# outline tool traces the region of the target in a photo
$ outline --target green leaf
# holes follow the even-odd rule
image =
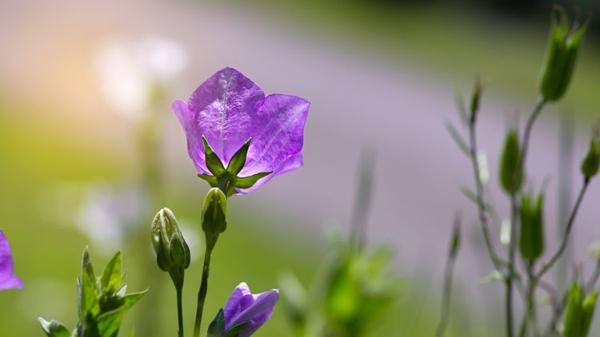
[[[107,294],[111,294],[116,292],[120,287],[123,281],[122,266],[122,257],[120,252],[117,252],[105,267],[101,277],[101,281],[102,293]]]
[[[205,151],[205,160],[208,170],[215,176],[220,176],[226,172],[226,170],[221,161],[211,147],[207,141],[205,137],[201,137],[203,142]]]
[[[223,309],[220,309],[215,317],[208,327],[207,336],[208,337],[222,337],[224,334],[225,325],[225,321]]]
[[[467,110],[464,98],[462,92],[461,92],[457,89],[456,88],[454,98],[455,96],[455,103],[460,119],[463,124],[467,124],[469,120],[467,112]]]
[[[68,337],[71,335],[67,329],[63,324],[59,322],[54,320],[50,321],[46,321],[46,320],[40,317],[38,320],[43,330],[47,337]]]
[[[211,187],[214,187],[218,186],[218,180],[215,176],[204,174],[198,174],[198,177],[208,182]]]
[[[273,172],[262,172],[247,177],[237,178],[236,180],[235,187],[243,189],[246,189],[251,187],[259,180],[267,176]]]
[[[147,293],[149,290],[147,289],[142,291],[128,294],[123,297],[124,303],[122,309],[125,310],[129,309],[139,302]]]
[[[96,322],[97,326],[97,330],[99,334],[99,337],[111,337],[116,336],[120,328],[123,318],[124,310],[121,308],[115,310],[107,312],[102,314],[98,317]]]
[[[83,253],[81,267],[81,274],[78,281],[78,305],[80,322],[85,323],[88,317],[94,317],[100,311],[98,299],[98,291],[97,282],[90,259],[87,247],[86,246]]]
[[[252,142],[252,138],[249,138],[239,150],[234,154],[229,163],[227,169],[228,172],[235,176],[242,170],[246,162],[247,157],[247,153]]]

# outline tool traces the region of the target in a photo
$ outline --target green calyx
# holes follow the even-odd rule
[[[507,194],[514,195],[520,190],[522,185],[524,176],[523,167],[521,160],[522,151],[518,133],[516,129],[508,130],[505,140],[500,160],[499,179],[502,187]]]
[[[530,263],[534,262],[543,254],[544,248],[544,222],[543,213],[544,197],[542,192],[535,199],[525,194],[521,200],[520,213],[521,222],[519,240],[519,251],[524,260]]]
[[[239,174],[246,164],[247,154],[252,141],[250,137],[235,154],[234,153],[226,168],[220,159],[211,147],[205,137],[202,137],[205,153],[205,162],[209,171],[213,175],[203,174],[198,174],[198,177],[208,182],[211,187],[218,187],[228,197],[236,193],[236,189],[247,189],[252,187],[256,182],[272,173],[273,172],[262,172],[246,177],[238,177]]]
[[[559,12],[552,22],[549,41],[544,64],[541,72],[540,83],[540,92],[546,101],[557,101],[563,97],[569,87],[575,68],[578,53],[582,40],[587,28],[587,24],[576,24],[570,25],[568,18],[565,13]]]
[[[565,318],[564,321],[564,337],[588,337],[592,320],[594,314],[597,297],[597,292],[592,292],[586,296],[583,287],[575,282],[568,292],[568,300]]]

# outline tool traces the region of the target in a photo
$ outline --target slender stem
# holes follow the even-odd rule
[[[528,277],[528,284],[526,297],[525,304],[525,314],[521,322],[521,325],[519,333],[519,337],[525,337],[529,327],[531,330],[533,336],[538,336],[539,332],[537,326],[537,318],[535,296],[535,292],[538,285],[533,272],[534,269],[533,264],[528,263],[526,268]]]
[[[586,192],[589,185],[589,180],[585,179],[583,184],[577,197],[576,202],[567,222],[564,235],[561,244],[559,248],[550,259],[550,260],[543,265],[540,270],[536,275],[536,278],[541,278],[544,274],[548,272],[559,259],[564,252],[567,246],[573,226],[576,217],[584,196]]]
[[[477,153],[477,142],[475,125],[470,123],[469,128],[470,150],[470,158],[474,173],[476,189],[476,197],[477,201],[479,222],[481,228],[488,254],[493,264],[497,269],[506,264],[495,251],[492,242],[488,219],[486,215],[486,208],[483,193],[483,185],[479,168]]]
[[[523,143],[521,161],[522,166],[524,167],[528,150],[532,130],[534,124],[541,112],[546,103],[546,102],[542,97],[535,106],[533,112],[529,117],[526,124],[523,137]]]
[[[198,295],[197,309],[196,314],[194,332],[194,337],[199,337],[200,333],[203,311],[207,293],[208,287],[208,281],[212,251],[214,247],[214,243],[211,245],[207,240],[205,253],[204,258],[201,285]]]
[[[183,315],[182,296],[182,291],[183,287],[181,286],[177,286],[179,287],[176,287],[177,296],[177,300],[178,320],[178,337],[184,337]]]
[[[505,283],[506,290],[505,295],[505,304],[506,328],[507,336],[510,337],[514,336],[514,323],[513,300],[513,296],[515,272],[516,244],[517,238],[516,234],[517,228],[516,224],[517,220],[518,208],[516,196],[512,194],[511,199],[511,212],[510,235],[510,239],[508,253],[508,274]]]

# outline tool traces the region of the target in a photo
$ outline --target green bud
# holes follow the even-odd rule
[[[520,228],[519,245],[520,253],[523,259],[531,263],[538,259],[543,254],[544,248],[544,226],[543,211],[544,197],[542,192],[534,201],[531,197],[524,195],[521,201],[520,214],[521,224]]]
[[[218,188],[211,188],[208,192],[205,198],[202,213],[202,228],[206,235],[208,248],[212,249],[220,233],[222,233],[226,230],[227,224],[226,218],[227,208],[227,200],[225,194]]]
[[[153,246],[157,256],[157,262],[160,269],[170,273],[180,273],[189,267],[190,261],[190,250],[182,235],[175,217],[171,210],[167,208],[162,208],[156,215],[153,221],[152,228],[152,233],[151,237]]]
[[[567,305],[564,323],[564,337],[582,337],[583,329],[583,313],[584,291],[580,284],[574,283],[568,291]]]
[[[581,164],[581,171],[586,181],[588,181],[596,175],[598,171],[600,164],[600,139],[598,136],[594,136],[590,143],[588,151]]]
[[[505,192],[511,195],[515,195],[521,188],[523,180],[523,170],[521,160],[521,147],[517,130],[513,129],[508,131],[506,136],[500,162],[499,177],[501,185]]]
[[[552,21],[549,40],[544,63],[541,73],[540,80],[540,91],[543,97],[547,101],[556,101],[563,97],[567,90],[572,79],[577,59],[579,48],[588,25],[581,25],[577,28],[569,25],[569,21],[567,15],[561,12]]]
[[[473,92],[471,98],[470,111],[470,115],[469,119],[471,124],[473,124],[476,122],[477,114],[479,110],[480,106],[481,95],[483,88],[483,86],[480,79],[478,77],[477,79],[474,86]]]

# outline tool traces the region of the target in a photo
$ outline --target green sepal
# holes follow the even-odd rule
[[[539,194],[535,201],[528,195],[524,195],[521,200],[520,215],[521,222],[519,240],[519,250],[523,259],[531,263],[535,261],[543,254],[544,248],[544,227],[543,210],[544,198],[543,193]]]
[[[207,337],[222,337],[224,334],[225,326],[225,322],[224,313],[223,309],[220,309],[217,314],[213,320],[209,325],[207,333]]]
[[[213,175],[218,177],[225,173],[226,170],[221,161],[209,144],[203,135],[202,139],[205,151],[205,161],[208,169]]]
[[[198,174],[197,176],[207,182],[208,182],[211,187],[217,187],[218,185],[218,181],[217,177],[211,175],[203,174]]]
[[[59,322],[54,320],[48,321],[40,317],[38,320],[43,330],[47,337],[68,337],[71,335],[67,329],[63,324]]]
[[[234,154],[229,163],[227,167],[227,171],[234,176],[237,176],[244,166],[246,162],[247,156],[248,151],[252,141],[252,138],[249,138],[239,150]]]
[[[225,322],[224,313],[223,309],[220,309],[215,317],[208,327],[207,337],[238,337],[241,332],[245,329],[248,323],[244,323],[236,326],[232,328],[226,332],[225,329]]]
[[[507,132],[501,156],[500,162],[499,179],[502,187],[507,194],[514,195],[520,190],[523,182],[523,169],[521,161],[521,147],[517,130],[512,129]]]
[[[246,177],[237,178],[235,182],[235,187],[243,189],[247,189],[252,187],[259,180],[271,174],[273,172],[262,172]]]

